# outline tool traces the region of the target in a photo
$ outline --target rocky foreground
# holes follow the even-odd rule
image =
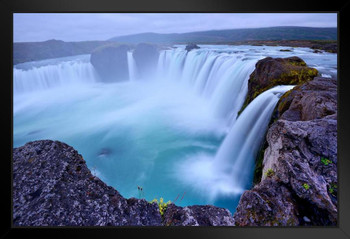
[[[162,216],[156,203],[150,203],[143,199],[130,198],[126,199],[117,191],[93,175],[87,167],[84,159],[75,149],[59,141],[42,140],[40,141],[30,142],[23,146],[13,150],[13,225],[18,226],[163,226],[230,226],[234,225],[233,217],[227,209],[223,209],[212,206],[192,206],[183,208],[170,203]]]

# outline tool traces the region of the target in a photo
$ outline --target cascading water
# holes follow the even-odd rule
[[[185,176],[184,181],[190,185],[194,185],[199,190],[208,195],[213,203],[217,198],[230,196],[239,195],[245,190],[249,188],[252,181],[252,177],[256,155],[264,136],[273,111],[281,95],[295,86],[276,86],[260,95],[250,103],[235,122],[227,135],[221,144],[215,155],[208,155],[200,154],[188,159],[179,169],[183,171]]]
[[[138,197],[137,186],[142,186],[146,200],[162,197],[166,200],[170,200],[181,206],[210,203],[234,211],[241,193],[250,185],[255,156],[278,98],[292,86],[280,86],[263,93],[247,106],[238,119],[236,117],[246,96],[249,75],[254,69],[255,63],[266,56],[288,56],[295,53],[283,52],[277,47],[231,46],[206,46],[187,52],[183,46],[174,49],[161,51],[155,75],[147,77],[154,80],[144,81],[138,78],[137,69],[132,52],[127,53],[127,58],[130,81],[114,83],[102,83],[89,61],[89,55],[77,56],[66,59],[54,59],[45,61],[25,63],[14,67],[13,78],[14,84],[14,147],[20,146],[29,141],[44,139],[60,140],[71,145],[82,154],[92,172],[119,191],[125,197]],[[316,57],[318,66],[322,67],[326,64],[333,63],[328,68],[333,70],[336,65],[336,56],[325,53]],[[299,53],[302,58],[309,57],[313,54],[311,49],[301,49]]]
[[[218,150],[214,160],[216,167],[220,173],[226,172],[232,176],[232,181],[235,185],[237,187],[244,189],[248,187],[251,180],[256,155],[264,136],[273,111],[281,95],[295,86],[277,86],[264,92],[251,102],[238,118]]]
[[[95,71],[93,67],[89,62],[79,61],[67,61],[51,64],[53,63],[41,66],[33,67],[29,69],[14,68],[13,73],[14,94],[33,91],[43,90],[54,87],[61,86],[65,86],[75,84],[83,84],[95,82],[97,76]]]
[[[209,100],[210,106],[216,117],[223,118],[234,118],[242,105],[247,91],[247,81],[251,72],[253,71],[257,59],[243,60],[239,55],[235,55],[223,53],[219,53],[210,51],[199,51],[201,50],[187,52],[181,49],[163,51],[160,55],[158,65],[158,72],[157,76],[161,80],[165,79],[179,82],[193,89],[199,95]]]
[[[127,52],[127,57],[128,65],[129,75],[130,81],[135,81],[137,79],[136,64],[131,51]]]

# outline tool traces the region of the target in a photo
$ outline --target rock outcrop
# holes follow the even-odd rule
[[[255,69],[251,74],[248,83],[248,92],[244,103],[240,111],[241,113],[247,105],[260,94],[265,91],[275,86],[280,85],[298,85],[306,82],[311,80],[318,75],[317,69],[308,67],[304,61],[301,58],[293,56],[294,57],[282,58],[277,58],[267,57],[257,62]]]
[[[159,55],[159,51],[156,45],[149,44],[145,43],[141,43],[137,45],[135,51],[134,49],[133,55],[138,72],[140,78],[145,78],[152,75],[155,71],[158,61]]]
[[[229,226],[234,224],[233,218],[228,210],[210,206],[177,207],[173,204],[169,205],[162,218],[157,203],[150,203],[143,199],[132,198],[128,199],[122,197],[120,193],[113,188],[107,185],[98,178],[92,175],[83,158],[78,152],[68,145],[58,141],[42,140],[27,143],[23,146],[13,150],[13,226],[151,226],[174,225],[192,225],[207,226],[212,225]]]
[[[94,50],[91,54],[90,61],[93,66],[103,82],[113,82],[129,80],[129,73],[128,66],[127,53],[130,47],[126,45],[108,45],[106,46],[100,47]]]
[[[188,51],[190,51],[194,49],[198,49],[201,48],[197,45],[193,43],[191,43],[187,45],[186,46],[185,50]]]
[[[261,181],[250,190],[246,191],[242,196],[234,216],[236,225],[245,226],[273,226],[280,225],[284,226],[309,225],[337,225],[337,219],[337,84],[335,79],[316,77],[315,79],[296,87],[287,93],[281,98],[276,110],[278,117],[268,130],[266,138],[268,146],[265,150],[263,162],[263,172]]]
[[[281,119],[285,119],[291,121],[304,121],[323,118],[324,116],[335,114],[337,111],[337,83],[335,79],[324,78],[320,77],[316,77],[311,81],[305,84],[297,86],[290,91],[283,95],[280,99],[279,104],[277,110],[277,118]]]
[[[228,209],[218,208],[214,206],[209,205],[203,206],[197,206],[179,207],[171,203],[167,208],[164,214],[164,224],[168,226],[199,226],[203,225],[210,226],[223,226],[221,225],[230,226],[234,226],[234,220],[230,213]]]

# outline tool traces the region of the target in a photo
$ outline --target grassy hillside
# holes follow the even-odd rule
[[[143,42],[147,42],[162,45],[166,45],[180,43],[215,44],[260,44],[275,45],[283,44],[293,46],[304,46],[316,49],[322,49],[331,52],[336,52],[337,28],[320,28],[298,27],[271,27],[269,28],[218,30],[186,33],[180,34],[169,34],[147,33],[116,37],[110,39],[106,41],[94,41],[66,42],[59,40],[50,40],[42,42],[22,42],[13,44],[13,64],[23,63],[24,62],[84,54],[89,54],[96,48],[112,44],[127,44],[131,45]],[[290,41],[295,39],[295,42]]]
[[[337,28],[322,28],[300,27],[271,27],[267,28],[241,29],[217,30],[176,34],[144,33],[111,38],[109,41],[114,41],[128,43],[150,42],[155,43],[185,43],[194,42],[199,43],[203,42],[208,43],[221,43],[238,41],[259,40],[337,40]]]

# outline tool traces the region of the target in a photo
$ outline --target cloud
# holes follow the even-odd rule
[[[337,13],[232,13],[14,13],[14,42],[33,41],[43,41],[51,39],[57,39],[67,41],[100,40],[105,40],[115,36],[125,35],[146,32],[169,33],[179,33],[219,29],[250,28],[277,26],[299,26],[322,27],[337,27]]]

